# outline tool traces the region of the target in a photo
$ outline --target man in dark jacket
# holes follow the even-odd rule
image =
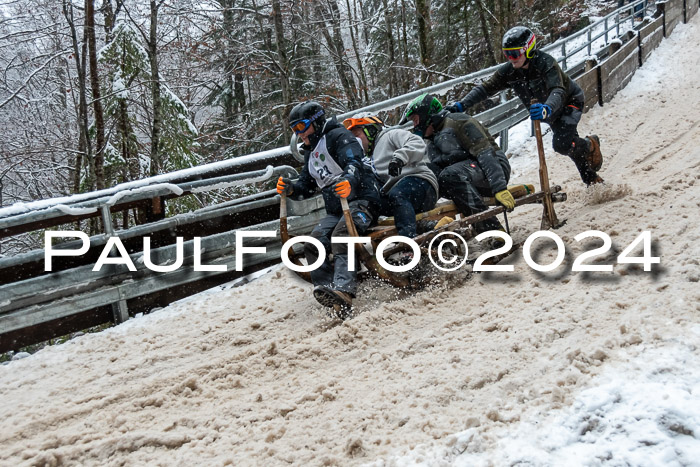
[[[507,189],[511,169],[507,158],[483,125],[466,113],[450,113],[443,109],[437,98],[430,94],[423,94],[408,104],[402,122],[413,121],[413,132],[429,140],[427,152],[434,169],[438,174],[439,187],[441,195],[454,201],[459,211],[466,215],[471,215],[488,209],[481,196],[493,197],[510,211],[515,207],[515,200]],[[491,230],[504,230],[499,221],[494,217],[473,225],[478,233]]]
[[[541,120],[550,125],[553,135],[553,147],[556,152],[569,156],[575,164],[584,183],[588,185],[604,182],[597,174],[601,167],[603,158],[600,151],[598,135],[591,135],[581,139],[578,133],[577,126],[580,120],[584,103],[584,92],[559,66],[553,57],[535,48],[535,34],[530,30],[520,25],[507,31],[503,38],[502,49],[509,62],[499,67],[491,77],[471,90],[464,99],[445,108],[451,112],[462,112],[501,90],[511,88],[529,110],[532,120]],[[537,104],[530,104],[533,99],[537,100]]]
[[[348,237],[349,233],[341,207],[340,198],[347,198],[351,214],[358,233],[363,234],[376,220],[379,204],[379,185],[374,175],[363,170],[363,150],[357,139],[334,118],[326,120],[324,108],[316,101],[306,101],[295,106],[290,113],[289,120],[292,129],[303,142],[302,150],[305,154],[305,162],[298,180],[294,181],[280,177],[277,186],[277,192],[298,199],[313,196],[320,188],[324,201],[327,214],[313,230],[310,235],[322,243],[326,251],[326,257],[321,267],[311,272],[311,278],[314,285],[314,296],[322,305],[340,309],[339,317],[346,317],[356,291],[356,271],[348,271],[348,245],[330,242],[332,237]],[[304,252],[309,265],[318,260],[318,251],[312,244],[306,244]],[[328,257],[328,252],[333,252],[333,262]]]

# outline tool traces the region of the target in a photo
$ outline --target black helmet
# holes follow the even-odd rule
[[[408,104],[401,119],[400,124],[408,122],[412,115],[417,114],[419,118],[418,124],[414,126],[413,131],[416,135],[423,136],[427,128],[431,122],[431,117],[439,114],[442,109],[442,105],[440,102],[434,95],[425,93],[417,97]]]
[[[310,125],[314,126],[315,133],[320,134],[325,124],[325,112],[323,108],[318,102],[309,100],[298,104],[292,109],[289,115],[289,123],[295,133],[301,133],[307,130]]]
[[[516,26],[507,31],[503,36],[502,45],[502,49],[505,55],[510,59],[517,59],[524,53],[526,54],[526,58],[532,58],[536,42],[534,33],[529,29],[523,26]]]

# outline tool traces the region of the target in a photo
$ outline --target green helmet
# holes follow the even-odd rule
[[[419,116],[418,124],[414,125],[413,132],[421,137],[425,132],[430,123],[430,117],[431,117],[439,113],[442,109],[442,105],[438,99],[432,94],[424,93],[412,100],[407,106],[404,112],[404,115],[399,124],[402,124],[408,122],[414,114]]]

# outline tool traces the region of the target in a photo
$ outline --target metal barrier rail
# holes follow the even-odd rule
[[[221,274],[226,271],[194,271],[192,267],[194,255],[194,241],[183,242],[183,265],[175,271],[160,273],[153,272],[144,265],[142,252],[131,254],[130,258],[138,271],[132,272],[124,266],[107,265],[97,272],[93,271],[91,264],[53,274],[47,277],[38,277],[0,287],[0,296],[4,297],[0,305],[0,334],[35,325],[106,305],[121,303],[120,307],[115,311],[121,315],[115,318],[120,322],[128,318],[124,301],[140,296]],[[224,266],[230,271],[236,268],[235,230],[203,238],[200,243],[202,264]],[[247,256],[244,263],[249,267],[280,257],[281,244],[279,237],[269,238],[247,239],[244,246],[265,246],[267,253]],[[294,216],[288,219],[291,234],[301,234],[310,231],[325,214],[318,209],[303,216]],[[176,259],[176,244],[151,250],[150,257],[155,264],[172,264]],[[279,224],[272,221],[238,230],[277,230]]]

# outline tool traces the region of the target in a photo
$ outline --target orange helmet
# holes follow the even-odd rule
[[[378,125],[383,126],[383,122],[376,115],[366,114],[356,114],[354,117],[348,118],[343,121],[343,124],[349,131],[358,126],[371,125]]]
[[[376,137],[380,133],[384,126],[382,120],[377,116],[370,113],[360,113],[344,120],[343,125],[349,130],[360,127],[367,138],[369,145],[368,154],[371,154],[373,150]]]

